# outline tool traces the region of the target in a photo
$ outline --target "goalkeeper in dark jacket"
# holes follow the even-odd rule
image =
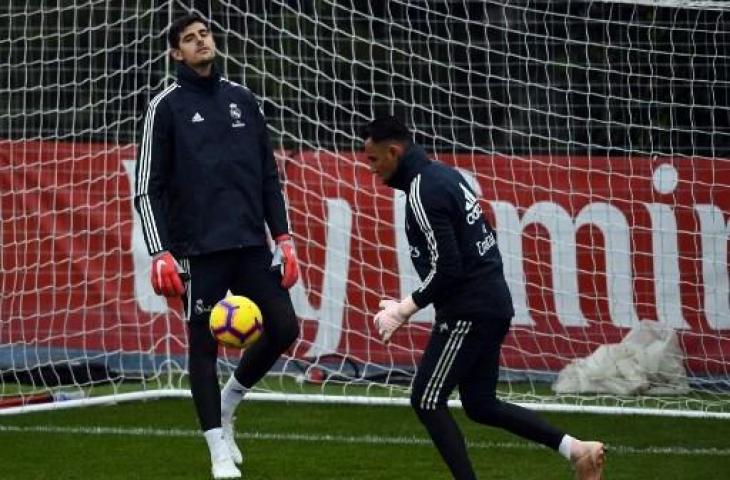
[[[136,172],[135,206],[141,217],[145,240],[152,258],[152,284],[156,293],[170,297],[182,297],[186,313],[189,337],[189,371],[192,394],[199,420],[210,450],[214,478],[238,478],[242,475],[235,464],[242,462],[242,455],[234,440],[233,413],[243,396],[269,369],[298,336],[299,330],[288,290],[298,279],[297,260],[290,235],[282,190],[263,115],[254,96],[244,87],[221,77],[214,63],[216,46],[206,22],[198,16],[190,15],[173,22],[168,35],[172,58],[177,61],[177,81],[157,95],[150,103],[145,119]],[[237,369],[220,392],[216,368],[218,346],[209,330],[208,317],[212,306],[230,291],[252,299],[261,308],[264,328],[261,338],[244,352]],[[266,225],[276,245],[273,255],[268,245]]]
[[[455,478],[459,480],[471,480],[476,478],[459,428],[447,408],[448,397],[457,386],[467,417],[479,423],[499,427],[558,451],[572,462],[578,479],[601,479],[604,458],[603,445],[599,442],[584,442],[567,435],[548,424],[530,410],[498,400],[496,396],[500,350],[514,314],[510,293],[505,280],[495,232],[483,216],[477,197],[457,170],[428,159],[423,149],[412,142],[410,131],[394,116],[373,120],[363,131],[364,150],[372,171],[389,186],[406,192],[406,232],[414,266],[422,281],[418,289],[401,300],[383,300],[373,321],[384,342],[388,343],[393,333],[421,308],[433,303],[436,313],[434,326],[413,383],[411,404]]]

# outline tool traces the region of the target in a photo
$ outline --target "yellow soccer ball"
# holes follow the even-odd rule
[[[233,295],[225,298],[217,303],[211,311],[209,323],[212,334],[217,341],[224,346],[242,349],[251,345],[259,338],[263,330],[262,315],[260,309],[253,301],[246,297]]]

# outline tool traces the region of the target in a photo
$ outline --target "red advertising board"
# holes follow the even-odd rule
[[[695,157],[540,156],[536,157],[464,154],[438,155],[438,160],[457,166],[481,193],[483,211],[496,227],[517,314],[503,353],[504,366],[555,371],[572,358],[585,356],[603,343],[617,343],[638,320],[655,320],[677,330],[690,369],[697,374],[727,374],[730,363],[730,299],[728,295],[728,238],[730,230],[730,161]],[[32,343],[54,347],[115,351],[183,351],[185,341],[177,303],[170,312],[149,307],[149,290],[143,290],[145,253],[135,238],[131,176],[136,152],[133,146],[52,142],[4,141],[0,143],[0,212],[2,220],[0,343]],[[285,177],[292,225],[302,263],[302,279],[291,293],[304,328],[297,356],[338,353],[373,362],[413,363],[428,336],[428,314],[423,314],[396,336],[394,345],[387,349],[374,338],[371,319],[380,298],[405,296],[408,259],[402,248],[399,193],[378,184],[357,152],[283,152],[279,157]]]

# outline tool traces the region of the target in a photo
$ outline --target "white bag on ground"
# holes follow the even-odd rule
[[[608,393],[620,395],[647,394],[683,394],[690,391],[683,362],[684,357],[674,330],[662,327],[656,321],[642,320],[635,328],[630,331],[620,343],[601,346],[586,358],[575,359],[560,372],[551,389],[557,393]]]

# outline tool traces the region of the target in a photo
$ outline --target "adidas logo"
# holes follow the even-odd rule
[[[196,112],[194,116],[192,117],[191,121],[194,123],[200,122],[204,121],[204,119],[200,114],[199,112]]]
[[[465,210],[469,211],[474,208],[475,204],[477,203],[477,199],[470,189],[469,189],[460,182],[460,186],[464,193],[465,201]]]

